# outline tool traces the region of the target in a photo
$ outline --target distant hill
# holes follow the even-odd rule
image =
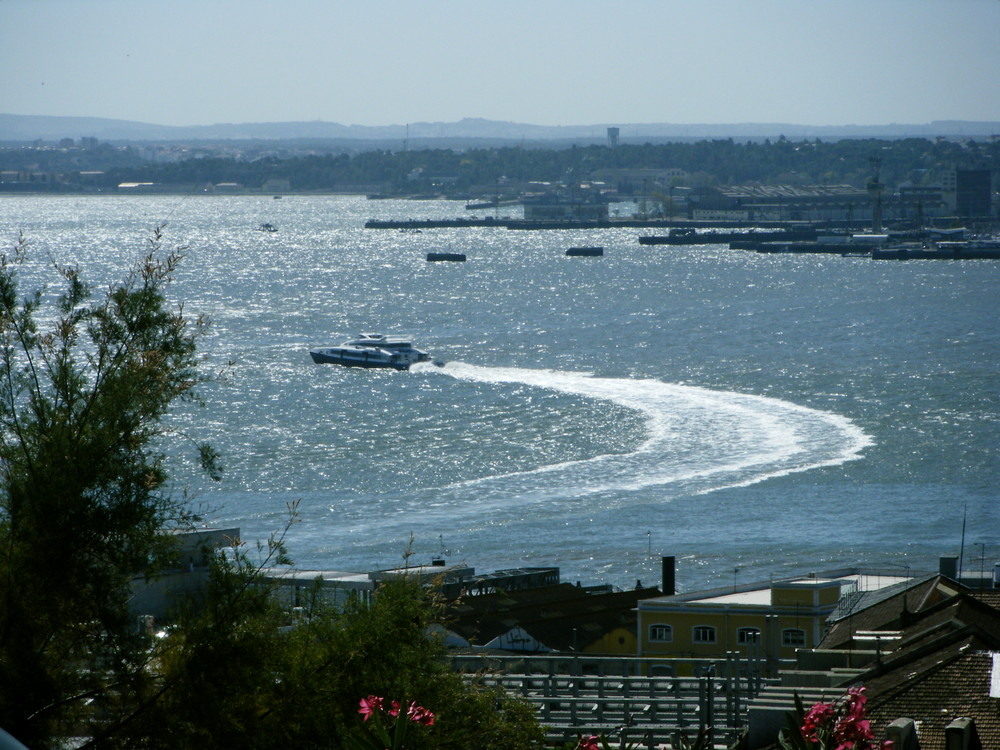
[[[320,121],[305,122],[250,123],[176,127],[113,119],[0,114],[0,142],[57,141],[64,138],[94,137],[102,141],[165,142],[182,141],[257,140],[294,140],[298,139],[356,141],[435,141],[466,139],[478,142],[561,141],[606,142],[608,126],[619,127],[621,143],[716,138],[755,139],[778,137],[836,139],[842,138],[963,137],[981,138],[1000,134],[1000,122],[936,121],[925,124],[896,124],[873,126],[843,125],[812,126],[783,123],[687,124],[656,123],[638,124],[615,123],[567,126],[546,126],[471,118],[449,123],[411,123],[407,125],[368,126],[340,124]]]

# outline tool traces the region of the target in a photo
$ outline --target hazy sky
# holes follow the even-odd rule
[[[0,114],[95,116],[173,125],[310,120],[369,125],[452,121],[472,117],[543,125],[776,122],[811,125],[917,123],[943,119],[1000,120],[1000,0],[460,0],[0,0]]]

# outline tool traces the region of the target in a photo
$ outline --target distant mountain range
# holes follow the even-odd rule
[[[811,138],[832,139],[847,138],[956,137],[987,137],[1000,134],[1000,122],[936,121],[925,124],[896,124],[872,126],[844,125],[813,126],[782,123],[698,124],[630,124],[616,123],[570,126],[547,126],[469,118],[457,122],[378,126],[345,125],[321,121],[299,122],[220,124],[201,126],[168,126],[114,119],[0,114],[0,142],[57,141],[61,139],[90,137],[109,142],[147,142],[267,140],[409,141],[430,141],[468,139],[485,142],[558,141],[607,142],[607,127],[619,127],[621,143],[714,138]]]

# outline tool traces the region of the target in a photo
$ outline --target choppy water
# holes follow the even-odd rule
[[[856,257],[761,255],[714,246],[639,246],[636,229],[523,232],[494,229],[433,230],[412,234],[362,228],[366,218],[459,216],[461,203],[373,201],[352,197],[201,197],[0,197],[0,239],[9,247],[22,228],[38,256],[81,265],[89,278],[111,278],[142,253],[150,228],[167,220],[166,245],[188,247],[174,292],[190,313],[206,313],[214,323],[203,348],[215,368],[231,362],[226,379],[205,389],[206,407],[180,410],[173,418],[188,434],[220,447],[228,473],[221,485],[204,482],[178,461],[177,483],[195,492],[217,523],[240,526],[245,540],[263,538],[282,525],[287,503],[298,499],[301,519],[289,535],[291,556],[302,566],[362,570],[398,564],[410,538],[418,561],[442,552],[481,570],[558,564],[566,581],[657,584],[661,554],[678,556],[678,585],[687,588],[856,564],[935,569],[939,555],[958,554],[965,513],[967,566],[1000,557],[997,450],[1000,436],[1000,329],[997,312],[1000,264],[989,261],[874,262]],[[362,331],[405,332],[447,366],[422,365],[406,373],[312,365],[307,349],[345,340]],[[567,246],[604,245],[604,258],[565,258]],[[429,250],[464,252],[467,263],[426,263]],[[265,220],[280,227],[274,235],[254,230]]]

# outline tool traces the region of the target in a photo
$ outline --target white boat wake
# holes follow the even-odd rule
[[[571,505],[585,496],[607,496],[604,508],[631,501],[626,498],[634,492],[655,490],[658,501],[679,495],[701,494],[729,487],[746,486],[772,478],[858,459],[872,440],[846,417],[772,398],[666,383],[649,379],[601,378],[582,373],[514,368],[483,367],[462,363],[450,363],[443,367],[420,366],[457,379],[495,384],[515,383],[614,403],[641,413],[645,418],[646,439],[634,450],[458,483],[438,490],[432,504],[453,508],[458,495],[475,494],[477,511],[483,511],[483,503],[507,507],[538,503]]]
[[[398,490],[371,496],[362,504],[355,495],[336,498],[325,495],[330,514],[336,514],[339,544],[369,544],[373,532],[397,541],[409,534],[425,537],[443,532],[467,538],[483,531],[482,539],[506,539],[494,532],[524,522],[561,528],[571,519],[620,517],[627,526],[635,516],[617,512],[643,505],[643,519],[651,508],[678,498],[755,484],[768,479],[856,460],[873,441],[846,417],[772,398],[668,383],[650,379],[600,378],[585,373],[478,366],[457,362],[440,367],[428,364],[414,365],[412,372],[504,387],[508,384],[556,391],[582,398],[605,400],[643,415],[645,433],[638,445],[588,458],[438,486]],[[326,544],[333,543],[330,527],[318,529]]]

